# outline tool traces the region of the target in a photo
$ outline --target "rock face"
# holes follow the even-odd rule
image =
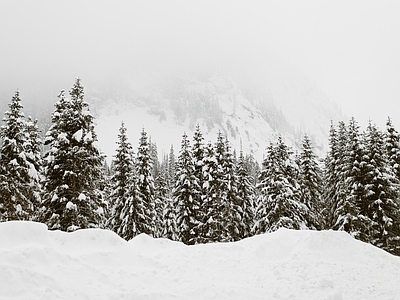
[[[256,158],[261,159],[267,144],[281,134],[287,143],[296,147],[306,132],[319,152],[323,152],[327,144],[327,137],[331,120],[336,121],[343,118],[341,111],[317,86],[300,73],[275,67],[265,72],[252,73],[248,71],[223,71],[205,74],[170,74],[150,73],[133,78],[116,88],[106,90],[101,88],[87,93],[89,102],[95,104],[94,108],[97,115],[97,127],[100,148],[109,156],[114,154],[116,137],[121,121],[125,122],[134,145],[143,126],[161,151],[168,151],[171,145],[178,149],[183,131],[191,136],[196,125],[199,124],[206,140],[214,142],[219,129],[227,136],[235,149],[239,150],[241,144],[245,153],[253,153]]]

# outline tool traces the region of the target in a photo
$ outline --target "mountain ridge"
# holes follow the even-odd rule
[[[135,146],[142,128],[146,130],[159,149],[166,152],[172,144],[178,150],[182,134],[186,132],[190,137],[198,123],[206,140],[215,141],[218,131],[222,131],[236,150],[242,147],[244,152],[253,154],[257,159],[262,159],[266,146],[280,135],[294,148],[298,148],[304,135],[307,134],[312,140],[317,152],[323,153],[327,147],[329,127],[331,120],[337,121],[343,119],[343,115],[339,107],[328,99],[318,86],[300,74],[292,73],[289,77],[282,72],[276,76],[269,72],[256,82],[251,79],[246,83],[246,73],[219,72],[205,76],[179,76],[146,74],[146,76],[134,78],[126,83],[126,92],[117,96],[98,92],[89,102],[95,103],[95,111],[100,148],[109,156],[113,154],[113,145],[109,140],[116,141],[119,125],[124,120],[131,143]]]

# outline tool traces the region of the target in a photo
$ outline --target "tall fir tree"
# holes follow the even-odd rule
[[[324,201],[328,208],[326,215],[327,223],[325,228],[337,228],[337,221],[339,217],[338,210],[339,203],[344,203],[347,192],[347,188],[345,184],[345,176],[344,172],[345,168],[345,155],[346,153],[348,136],[347,135],[347,128],[345,122],[340,121],[337,130],[332,123],[331,125],[329,141],[330,147],[328,154],[325,160],[324,179]]]
[[[167,180],[169,196],[171,197],[172,195],[172,191],[175,184],[176,178],[176,169],[175,154],[174,149],[172,144],[170,150],[168,157],[168,161]]]
[[[173,193],[173,204],[176,209],[176,224],[179,237],[179,240],[186,244],[195,244],[197,236],[197,232],[195,232],[195,228],[198,228],[198,223],[194,216],[196,214],[194,205],[194,200],[196,196],[196,191],[198,191],[198,184],[197,179],[194,175],[195,168],[190,146],[190,142],[185,132],[182,138],[180,154],[179,153],[176,169],[176,182]]]
[[[206,194],[206,196],[203,201],[203,206],[202,210],[204,213],[204,218],[200,228],[200,235],[202,238],[201,242],[204,243],[216,242],[220,241],[222,224],[221,223],[222,217],[221,217],[220,192],[219,188],[220,172],[220,167],[217,160],[214,147],[210,141],[205,148],[203,163],[203,189]]]
[[[0,150],[0,221],[21,220],[31,220],[34,216],[35,209],[40,203],[40,178],[39,176],[41,163],[40,154],[40,144],[39,133],[37,127],[37,122],[30,120],[26,121],[22,109],[23,109],[19,92],[17,90],[9,105],[9,110],[5,112],[4,124],[0,129],[0,136],[3,140]]]
[[[355,119],[351,118],[348,126],[347,135],[347,143],[345,148],[343,148],[345,153],[344,160],[344,165],[342,169],[344,181],[344,196],[339,199],[335,214],[335,222],[333,229],[346,231],[355,237],[364,240],[368,237],[368,227],[366,224],[370,222],[366,210],[367,204],[365,200],[365,184],[366,186],[365,175],[366,171],[365,152],[361,135],[359,131],[359,127]]]
[[[302,148],[299,158],[299,173],[300,195],[300,202],[304,203],[311,211],[309,222],[314,224],[316,228],[320,229],[324,227],[322,223],[323,217],[322,212],[324,207],[322,203],[322,172],[317,160],[317,156],[314,154],[309,136],[305,135],[303,139]]]
[[[161,164],[158,158],[158,152],[156,143],[151,142],[151,139],[149,139],[149,146],[151,159],[153,168],[152,172],[152,176],[154,181],[154,232],[153,237],[161,237],[163,230],[163,211],[164,201],[167,194],[166,175],[163,171]]]
[[[155,236],[159,237],[163,237],[164,228],[165,224],[164,220],[165,212],[164,212],[167,206],[169,198],[167,182],[166,177],[167,179],[167,171],[166,160],[160,165],[160,169],[155,180],[155,202],[156,220],[155,224],[156,230]]]
[[[200,127],[197,123],[193,138],[192,152],[194,168],[194,172],[193,175],[196,181],[196,185],[193,186],[194,189],[193,194],[194,195],[193,202],[193,210],[194,214],[193,217],[197,226],[194,230],[196,234],[194,238],[194,242],[195,244],[203,242],[205,239],[203,229],[203,225],[206,221],[207,215],[206,206],[204,205],[207,195],[207,191],[204,185],[204,180],[205,182],[203,171],[205,151],[204,144],[204,138],[201,131]]]
[[[141,233],[145,233],[154,237],[156,231],[156,227],[155,194],[154,178],[152,174],[153,170],[153,162],[150,151],[149,143],[146,131],[143,129],[141,133],[136,161],[136,171],[138,182],[137,181],[139,207],[143,207],[143,211],[139,211],[139,216],[138,231]]]
[[[135,181],[136,179],[134,169],[134,155],[131,143],[128,141],[125,124],[122,122],[119,130],[116,153],[113,160],[113,169],[114,173],[111,179],[111,193],[109,197],[110,211],[110,218],[108,222],[108,227],[125,239],[128,240],[132,238],[137,234],[136,230],[137,226],[137,217],[136,215],[137,209],[129,206],[135,203],[134,199],[137,194]],[[132,215],[126,215],[127,213]]]
[[[366,241],[397,255],[400,255],[400,205],[398,201],[398,181],[389,161],[385,147],[384,135],[370,122],[367,128],[366,137],[366,145],[368,156],[366,180],[367,181],[366,192],[367,214],[370,220],[368,236]]]
[[[229,188],[229,180],[233,179],[230,172],[227,168],[226,161],[226,146],[223,134],[219,131],[214,148],[215,162],[216,164],[213,177],[212,185],[213,191],[211,207],[212,207],[212,215],[214,223],[214,240],[221,242],[227,242],[232,240],[231,232],[229,226],[232,225],[232,221],[230,201],[231,196]],[[229,171],[229,174],[225,173]]]
[[[97,137],[94,129],[93,118],[90,112],[88,103],[84,101],[84,91],[79,78],[76,80],[70,92],[70,99],[66,99],[64,91],[60,93],[56,108],[52,116],[52,125],[46,135],[45,143],[50,149],[45,156],[45,186],[44,201],[41,210],[41,220],[47,224],[50,229],[59,229],[65,231],[72,231],[83,228],[98,227],[103,217],[104,204],[99,186],[103,173],[103,157],[96,145]]]
[[[255,191],[254,186],[252,183],[252,178],[247,169],[244,155],[242,150],[241,150],[238,158],[236,170],[237,178],[237,195],[241,200],[242,209],[243,215],[242,213],[243,230],[241,231],[240,238],[242,239],[248,237],[252,235],[252,228],[254,224],[254,217],[255,219],[254,210],[254,201]]]
[[[226,241],[237,241],[241,239],[245,230],[245,224],[243,223],[244,217],[244,210],[243,212],[244,205],[243,200],[238,194],[238,180],[235,167],[236,165],[236,160],[234,155],[231,151],[228,139],[225,137],[223,141],[225,148],[225,153],[219,156],[220,162],[222,166],[223,170],[222,185],[225,192],[226,197],[225,201],[226,209],[224,217],[225,220],[228,220],[227,227],[227,232]]]
[[[275,146],[271,143],[267,150],[267,155],[263,162],[263,169],[260,175],[260,181],[257,187],[260,191],[260,197],[256,213],[256,222],[254,226],[254,231],[256,234],[274,231],[282,227],[293,229],[314,229],[314,225],[309,222],[311,213],[309,208],[305,204],[300,202],[299,184],[296,180],[297,167],[293,162],[291,150],[286,145],[280,136]]]
[[[388,117],[386,125],[385,146],[387,151],[388,161],[388,162],[392,168],[394,173],[399,181],[400,181],[400,136],[396,129],[395,129],[391,119],[389,118]]]
[[[327,154],[324,160],[323,179],[323,203],[325,204],[325,208],[321,212],[325,220],[325,228],[331,228],[333,224],[333,215],[336,208],[337,202],[337,194],[336,185],[338,178],[337,170],[338,152],[338,143],[337,132],[333,122],[331,122],[329,134],[329,148]]]

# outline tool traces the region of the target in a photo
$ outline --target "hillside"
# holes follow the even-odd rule
[[[148,73],[126,80],[119,86],[105,90],[104,86],[87,92],[89,102],[94,104],[100,148],[109,156],[114,154],[116,138],[121,121],[125,121],[132,144],[136,146],[140,131],[144,127],[158,147],[159,151],[169,151],[171,144],[178,150],[184,130],[191,136],[195,126],[199,123],[206,139],[214,142],[217,133],[220,129],[228,137],[235,149],[239,149],[241,142],[245,152],[254,154],[256,158],[261,159],[267,145],[279,135],[283,135],[286,141],[293,146],[297,147],[306,132],[310,137],[320,154],[326,149],[330,121],[344,119],[341,111],[318,87],[299,72],[271,67],[268,72],[250,73],[246,71],[224,71],[202,74],[189,74],[176,73],[160,74]]]

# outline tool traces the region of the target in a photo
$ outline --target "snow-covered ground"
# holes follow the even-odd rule
[[[274,233],[257,236],[236,243],[187,246],[177,242],[140,235],[127,243],[111,231],[93,229],[67,233],[56,231],[48,231],[45,225],[31,222],[9,222],[0,224],[0,299],[97,299],[238,299],[330,299],[334,300],[347,299],[400,299],[400,259],[372,246],[355,240],[344,232],[322,231],[295,231],[282,229]]]

